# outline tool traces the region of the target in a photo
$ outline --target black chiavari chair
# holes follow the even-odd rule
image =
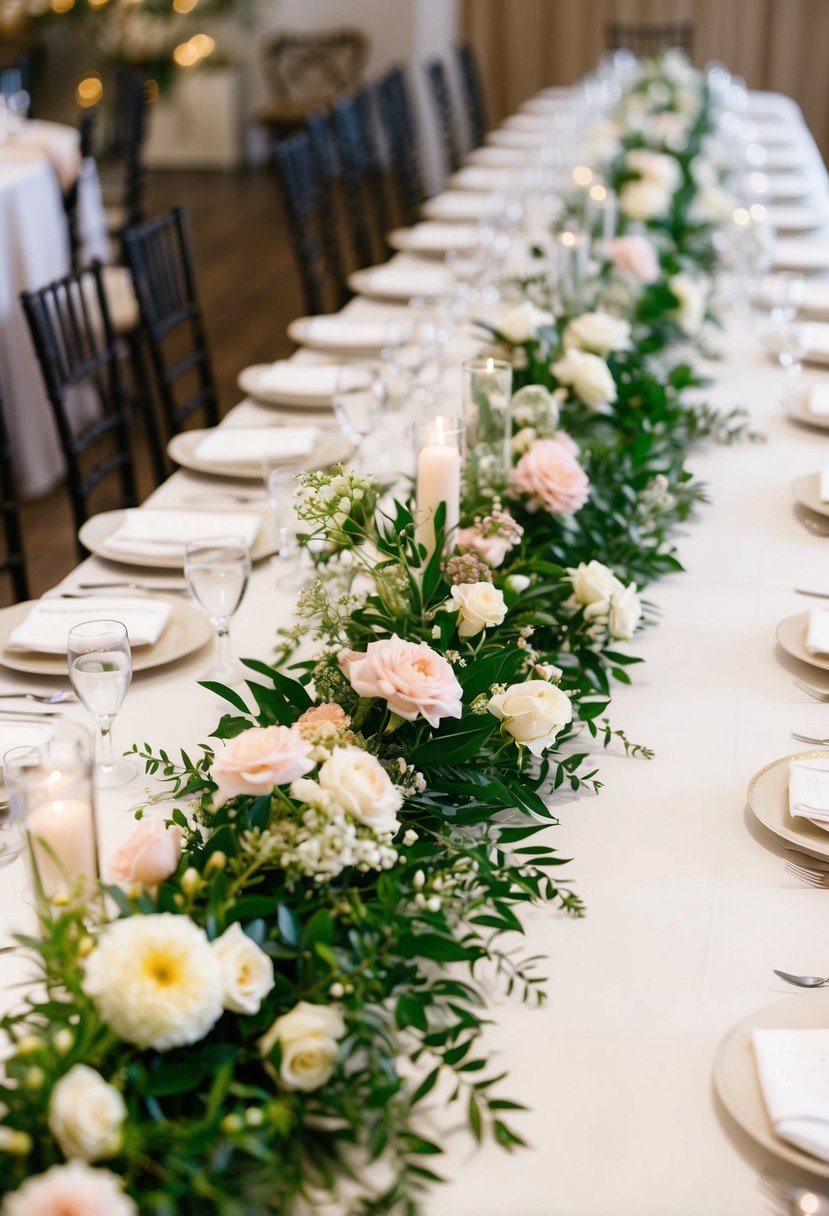
[[[426,70],[448,173],[457,171],[461,163],[461,152],[456,129],[447,71],[443,61],[437,57],[426,63]]]
[[[215,426],[219,420],[219,401],[205,327],[196,287],[193,255],[186,212],[182,206],[176,206],[166,215],[126,230],[123,234],[124,257],[131,275],[141,318],[141,329],[148,349],[156,394],[161,407],[166,432],[170,436],[177,434],[196,413],[201,413],[204,425]]]
[[[457,44],[455,51],[467,116],[471,145],[476,148],[483,143],[488,127],[485,95],[478,65],[473,48],[469,42],[464,41]]]
[[[323,138],[324,132],[318,128],[318,147],[314,146],[309,132],[301,132],[287,140],[275,140],[272,151],[295,260],[300,277],[306,313],[313,315],[335,310],[347,300],[348,294],[334,223],[331,218],[334,213],[330,182],[324,180],[317,162],[317,155],[327,156],[330,149]]]
[[[417,133],[408,99],[403,69],[398,66],[393,68],[375,85],[378,112],[385,134],[392,179],[402,223],[411,224],[417,220],[421,203],[425,196],[422,180]]]
[[[118,343],[110,318],[100,266],[96,262],[34,292],[24,292],[21,298],[67,465],[68,485],[76,530],[88,519],[90,495],[107,479],[115,479],[121,489],[117,507],[135,506],[137,497],[126,400]],[[92,420],[78,425],[72,415],[72,390],[92,391],[98,411]],[[85,553],[79,541],[81,556]]]
[[[605,28],[605,44],[607,49],[612,51],[625,49],[640,57],[653,55],[660,51],[675,48],[685,51],[690,58],[693,52],[694,30],[693,23],[680,21],[664,23],[639,23],[609,22]]]
[[[342,192],[349,236],[356,265],[363,268],[387,257],[385,236],[390,227],[385,175],[374,133],[374,120],[370,92],[362,90],[357,94],[334,105],[333,118],[341,175]]]
[[[5,543],[5,553],[0,559],[0,571],[8,574],[15,602],[29,599],[28,580],[20,525],[19,510],[14,484],[12,455],[6,423],[2,394],[0,394],[0,508],[2,514]]]
[[[114,119],[110,151],[120,163],[120,197],[116,203],[106,207],[107,223],[110,233],[120,236],[124,229],[144,221],[145,172],[143,160],[143,150],[147,127],[147,82],[143,74],[135,70],[120,69],[116,77]]]

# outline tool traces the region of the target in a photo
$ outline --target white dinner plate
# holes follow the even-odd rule
[[[288,406],[296,409],[319,410],[329,410],[339,368],[333,364],[326,367],[326,371],[330,368],[332,385],[330,393],[320,393],[316,391],[304,391],[300,386],[289,390],[275,389],[263,382],[263,376],[271,368],[270,364],[256,364],[243,369],[237,377],[237,384],[244,393],[258,401],[279,406]]]
[[[814,238],[790,238],[776,241],[773,254],[773,271],[788,270],[808,273],[829,270],[829,241],[818,237]]]
[[[812,175],[796,173],[786,173],[768,177],[769,189],[769,199],[775,201],[789,201],[811,200],[822,197],[826,191],[825,181]]]
[[[441,223],[426,221],[410,227],[395,229],[388,233],[386,239],[391,248],[399,251],[428,256],[443,256],[449,251],[473,249],[479,245],[481,237],[479,228],[475,225],[466,225],[458,223]]]
[[[815,171],[818,167],[812,147],[806,144],[790,144],[767,148],[765,161],[762,167],[766,173],[771,174],[796,171]]]
[[[348,276],[348,286],[357,294],[372,298],[397,302],[406,301],[418,296],[429,297],[447,296],[451,291],[451,281],[448,272],[443,266],[422,264],[416,268],[409,266],[404,269],[390,265],[383,265],[361,269],[353,272]]]
[[[409,335],[405,324],[397,322],[390,324],[386,321],[378,322],[349,322],[346,317],[332,316],[300,317],[292,321],[287,329],[288,336],[296,343],[311,349],[337,355],[377,355],[383,348],[404,343]]]
[[[542,148],[549,141],[551,131],[519,130],[507,128],[501,128],[486,135],[487,144],[504,147],[526,149]]]
[[[821,416],[810,413],[806,407],[807,396],[805,392],[793,392],[784,400],[784,407],[790,416],[797,421],[814,428],[824,430],[829,430],[829,416]]]
[[[782,841],[785,846],[819,859],[829,859],[829,832],[807,819],[790,815],[788,793],[789,765],[792,760],[819,759],[829,759],[829,751],[824,749],[798,753],[781,758],[763,767],[750,779],[747,795],[748,808],[759,822]]]
[[[829,1027],[829,991],[814,991],[792,995],[751,1013],[728,1032],[718,1047],[714,1063],[714,1083],[718,1096],[732,1118],[748,1136],[780,1160],[799,1167],[823,1178],[829,1178],[829,1163],[806,1153],[778,1137],[769,1118],[762,1093],[752,1041],[752,1032],[756,1029],[824,1029]]]
[[[787,617],[777,625],[776,637],[779,644],[787,653],[805,663],[829,671],[829,656],[822,658],[809,652],[806,646],[806,642],[809,620],[809,611]]]
[[[477,192],[506,192],[515,191],[522,177],[518,171],[523,163],[523,159],[517,165],[503,166],[479,164],[471,164],[464,166],[448,179],[447,185],[450,189]]]
[[[823,227],[829,223],[829,208],[811,205],[794,203],[790,204],[771,204],[768,208],[768,219],[774,229],[779,233],[812,231]]]
[[[213,627],[208,617],[201,611],[185,601],[170,598],[171,616],[159,639],[152,645],[135,647],[132,652],[133,670],[138,671],[166,665],[193,653],[212,641],[215,635]],[[9,650],[7,644],[11,633],[26,617],[35,601],[26,601],[0,611],[0,665],[14,670],[38,675],[67,676],[67,660],[65,656],[22,650]]]
[[[810,363],[825,365],[829,364],[829,322],[807,322],[799,326],[799,335],[803,360]]]
[[[527,162],[526,152],[522,149],[488,144],[472,150],[466,158],[465,163],[468,166],[499,167],[512,168],[525,166]]]
[[[124,565],[183,570],[183,558],[176,555],[145,555],[138,553],[127,553],[108,547],[107,541],[123,524],[124,510],[114,510],[95,515],[86,521],[79,532],[79,540],[90,552],[109,561]],[[276,540],[269,525],[269,519],[266,511],[258,511],[255,505],[247,504],[236,507],[226,502],[218,505],[204,505],[203,512],[214,514],[218,511],[226,513],[260,514],[262,522],[251,549],[251,559],[255,562],[276,552]],[[175,532],[175,508],[169,508],[171,519],[171,532]],[[199,506],[187,506],[188,513],[199,510]],[[257,473],[261,479],[261,468]]]
[[[198,456],[197,447],[210,432],[210,428],[180,432],[170,440],[167,446],[167,452],[176,463],[191,470],[215,476],[261,480],[262,476],[260,461],[251,462],[215,463]],[[321,432],[313,450],[307,458],[286,460],[286,465],[290,467],[316,469],[325,468],[348,459],[352,452],[352,446],[341,433],[332,432]]]
[[[822,502],[820,495],[820,473],[813,473],[796,479],[792,484],[792,490],[796,501],[801,505],[814,512],[829,517],[829,502]]]
[[[422,215],[427,219],[443,223],[476,224],[482,220],[497,213],[501,205],[499,198],[490,194],[464,190],[447,190],[426,201],[421,208]]]

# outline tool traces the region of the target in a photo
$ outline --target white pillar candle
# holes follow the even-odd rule
[[[49,896],[68,889],[79,877],[84,876],[91,884],[97,875],[95,827],[92,804],[77,798],[65,798],[43,803],[29,811],[26,820],[26,829],[29,835],[33,856],[45,894]]]
[[[460,514],[461,457],[455,437],[447,432],[445,420],[441,417],[435,418],[417,457],[416,500],[416,541],[425,547],[428,559],[435,551],[436,541],[434,523],[434,513],[441,502],[446,503],[445,532],[447,536],[458,526]]]

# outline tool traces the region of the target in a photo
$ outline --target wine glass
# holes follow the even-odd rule
[[[112,788],[128,782],[136,772],[135,765],[123,758],[116,759],[113,752],[111,730],[132,678],[132,655],[126,626],[122,622],[111,620],[94,620],[81,623],[70,630],[68,638],[67,655],[70,682],[80,701],[92,715],[97,728],[98,742],[97,746],[96,783],[100,788]]]
[[[360,449],[367,435],[373,430],[386,403],[387,389],[379,368],[373,365],[343,365],[338,371],[336,386],[332,401],[336,418],[341,430],[352,444],[355,450],[355,464],[359,463]]]
[[[251,570],[251,560],[249,546],[241,536],[218,537],[190,541],[186,546],[184,572],[193,597],[214,625],[217,635],[217,661],[205,678],[232,685],[243,682],[245,672],[233,659],[230,646],[230,621],[244,597]]]
[[[6,100],[8,120],[8,134],[14,134],[20,131],[28,115],[30,104],[30,96],[26,90],[20,89],[11,94]]]

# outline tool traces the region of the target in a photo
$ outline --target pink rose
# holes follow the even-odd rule
[[[362,697],[379,697],[386,700],[391,711],[409,722],[421,716],[436,728],[443,717],[462,717],[462,689],[448,662],[425,643],[411,643],[393,635],[389,638],[369,643],[364,654],[348,650],[340,654],[339,663],[355,691]]]
[[[175,824],[167,828],[162,818],[152,817],[141,820],[129,837],[113,856],[108,867],[108,881],[124,885],[138,883],[148,886],[154,886],[162,882],[175,872],[181,855],[182,836],[181,831]]]
[[[618,270],[628,272],[641,282],[647,284],[655,282],[660,277],[660,266],[654,247],[644,236],[633,234],[619,237],[607,243],[604,247],[604,251]]]
[[[229,742],[223,752],[216,756],[210,774],[211,779],[219,786],[214,795],[215,804],[220,805],[232,797],[240,794],[258,796],[271,793],[273,786],[287,784],[309,772],[315,766],[311,756],[312,745],[293,729],[284,726],[253,727]]]
[[[554,440],[558,443],[575,458],[579,455],[580,450],[578,445],[568,433],[559,429],[553,436]]]
[[[64,1164],[53,1166],[44,1173],[27,1179],[17,1191],[7,1195],[3,1207],[3,1216],[111,1216],[138,1216],[138,1209],[134,1202],[123,1190],[123,1180],[108,1170],[93,1168],[78,1159]]]
[[[567,515],[575,513],[583,506],[588,497],[590,484],[586,474],[570,451],[556,439],[543,439],[535,442],[511,471],[510,482],[513,491],[528,498],[528,507],[532,510],[540,507],[552,513]]]
[[[462,551],[472,551],[493,567],[497,567],[501,565],[509,551],[513,546],[513,542],[506,534],[483,536],[474,524],[459,531],[456,538],[457,547]]]

